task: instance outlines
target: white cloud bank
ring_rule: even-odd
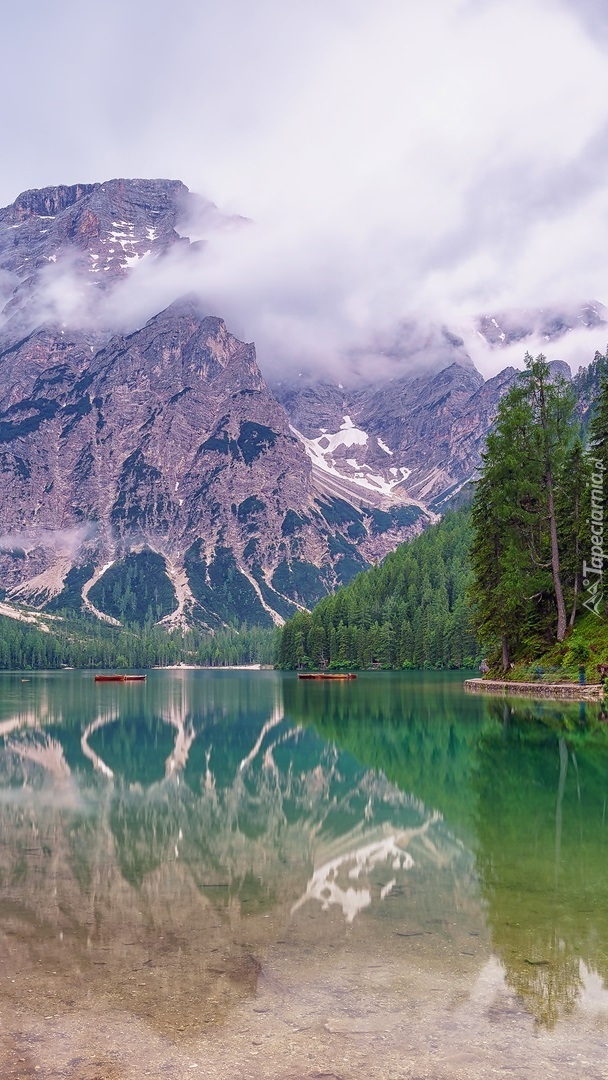
[[[4,80],[21,82],[18,112],[9,86],[3,97],[6,139],[18,148],[4,170],[3,201],[10,202],[21,188],[130,175],[177,176],[229,212],[248,216],[251,227],[210,234],[203,259],[139,267],[131,285],[120,291],[119,308],[126,318],[143,318],[182,291],[197,290],[238,336],[256,341],[263,370],[302,365],[325,369],[411,316],[444,322],[461,333],[478,313],[593,299],[608,302],[605,255],[608,237],[608,66],[605,62],[606,15],[594,0],[436,0],[428,6],[396,0],[313,0],[207,3],[111,2],[83,17],[81,5],[66,0],[54,21],[24,31],[16,11],[14,33],[3,38]],[[568,347],[575,367],[605,345],[601,331],[575,335]],[[30,70],[45,69],[48,86],[42,91],[22,75],[25,48]],[[478,353],[476,360],[486,372],[504,366],[505,357]],[[70,62],[58,62],[58,47]]]

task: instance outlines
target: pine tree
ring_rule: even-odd
[[[532,458],[532,415],[518,384],[501,400],[494,428],[488,437],[483,460],[483,471],[477,486],[472,509],[473,539],[471,550],[473,580],[470,591],[476,628],[482,640],[489,643],[496,639],[501,645],[503,670],[509,667],[511,650],[517,645],[529,611],[530,601],[526,594],[531,593],[519,576],[525,566],[529,577],[530,547],[533,536],[530,517],[533,506],[533,491],[538,490],[538,477],[529,477],[521,468],[522,458]]]
[[[563,593],[555,500],[555,487],[573,436],[573,425],[574,403],[572,394],[563,379],[551,380],[549,365],[541,353],[535,360],[527,353],[524,381],[532,407],[537,430],[537,440],[544,486],[544,499],[549,535],[553,584],[557,614],[557,640],[562,641],[565,635],[567,618]]]
[[[567,629],[556,502],[575,431],[572,395],[564,380],[552,379],[550,369],[542,355],[534,359],[527,353],[525,369],[500,403],[494,428],[488,437],[482,473],[476,492],[472,512],[474,535],[471,552],[473,580],[470,592],[476,629],[483,641],[500,641],[503,671],[509,667],[511,655],[526,641],[541,635],[554,620],[556,640],[562,641]]]

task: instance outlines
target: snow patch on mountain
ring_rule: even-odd
[[[335,434],[324,433],[319,437],[308,439],[293,426],[291,429],[304,446],[313,466],[334,477],[351,482],[368,491],[394,499],[394,489],[409,476],[410,470],[404,467],[390,469],[390,476],[375,472],[368,463],[359,464],[356,458],[343,456],[338,452],[340,448],[347,448],[357,445],[364,447],[369,446],[370,436],[364,431],[356,427],[349,415],[343,415],[343,424]],[[382,444],[382,449],[392,455],[388,447]]]
[[[393,456],[394,453],[378,436],[377,441],[381,449],[391,456]]]
[[[316,445],[323,455],[333,454],[337,447],[342,445],[348,447],[354,445],[365,445],[368,441],[368,435],[363,431],[355,427],[349,415],[343,416],[343,423],[339,431],[332,435],[324,433],[319,437],[308,441]]]

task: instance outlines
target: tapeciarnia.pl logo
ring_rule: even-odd
[[[604,549],[604,493],[603,488],[605,467],[602,461],[596,459],[593,463],[594,471],[591,477],[591,510],[589,522],[591,527],[591,556],[590,563],[583,559],[583,582],[586,598],[583,603],[583,607],[600,617],[603,613],[602,606],[603,602],[604,582],[603,578],[605,554]]]

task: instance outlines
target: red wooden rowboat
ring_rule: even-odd
[[[299,673],[299,679],[314,680],[340,680],[340,681],[356,679],[357,675],[354,673],[330,673],[321,672],[317,673]]]
[[[109,682],[146,681],[146,675],[136,675],[114,674],[103,675],[105,674],[99,674],[94,676],[95,682]]]

